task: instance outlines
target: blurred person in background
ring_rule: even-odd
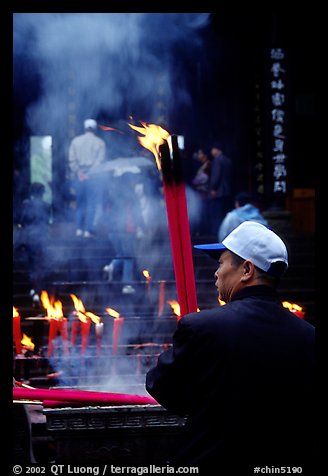
[[[220,242],[234,229],[243,222],[247,220],[255,221],[264,225],[268,227],[268,222],[261,213],[260,209],[255,206],[260,200],[260,197],[256,197],[246,192],[239,192],[235,197],[235,209],[227,213],[220,226],[218,232],[218,239]]]
[[[78,136],[73,139],[69,148],[69,167],[72,174],[73,183],[76,193],[76,236],[89,238],[95,235],[95,218],[103,199],[103,184],[101,177],[97,177],[97,167],[105,161],[106,147],[105,141],[96,135],[97,123],[94,119],[86,119],[84,122],[85,133]]]
[[[233,207],[233,168],[231,159],[222,153],[222,145],[217,142],[212,145],[211,152],[212,157],[213,157],[210,177],[209,190],[210,222],[210,233],[216,236],[219,228],[225,216]]]
[[[103,267],[104,272],[108,281],[117,280],[122,280],[122,294],[131,294],[135,293],[135,289],[132,284],[136,277],[136,258],[139,239],[143,238],[145,231],[145,224],[136,187],[138,180],[133,173],[126,173],[120,177],[113,178],[110,187],[108,187],[107,208],[108,213],[106,218],[109,231],[108,238],[112,242],[116,257]]]
[[[199,167],[191,182],[192,188],[196,191],[201,205],[201,209],[199,215],[199,222],[196,227],[197,228],[196,233],[201,234],[207,234],[210,232],[209,225],[209,198],[208,200],[211,169],[211,154],[203,148],[199,148],[195,155],[196,160],[200,162],[201,165]]]

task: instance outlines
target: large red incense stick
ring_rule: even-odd
[[[193,261],[190,228],[188,217],[188,213],[185,186],[183,179],[183,174],[181,160],[178,147],[177,136],[171,135],[171,141],[172,145],[173,173],[174,196],[177,204],[176,208],[178,216],[179,231],[184,265],[187,300],[188,312],[196,312],[198,307],[195,281]]]
[[[94,403],[98,403],[114,405],[141,404],[157,404],[156,400],[149,396],[102,392],[97,392],[80,390],[60,389],[33,389],[18,387],[13,387],[13,399],[27,399],[43,401],[45,400],[49,400],[57,402],[69,402],[89,404]]]
[[[175,274],[178,299],[182,316],[188,313],[197,311],[197,299],[195,283],[191,244],[190,232],[185,191],[185,187],[183,182],[182,171],[176,136],[171,136],[173,156],[171,154],[166,140],[159,148],[160,152],[164,187],[164,194],[166,205],[174,269]]]
[[[182,315],[188,314],[187,293],[185,278],[185,274],[182,247],[181,249],[180,229],[178,221],[177,208],[178,204],[176,201],[174,193],[174,183],[170,152],[169,149],[168,144],[166,141],[159,147],[161,160],[161,164],[163,176],[164,196],[166,207],[168,221],[168,225],[171,244],[172,256],[176,283],[177,295],[181,310]]]

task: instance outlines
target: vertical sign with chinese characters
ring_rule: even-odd
[[[285,195],[287,192],[287,164],[286,141],[286,63],[285,52],[283,48],[271,48],[270,53],[270,71],[271,113],[272,135],[273,137],[271,154],[273,177],[273,190],[274,195]]]
[[[254,187],[257,194],[263,195],[265,190],[264,185],[264,173],[265,169],[263,147],[263,132],[261,112],[261,92],[260,83],[258,78],[255,83],[255,105],[254,109],[255,117],[254,125],[255,137],[255,162],[253,167],[252,180],[252,184]]]

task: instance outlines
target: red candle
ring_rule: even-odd
[[[104,324],[101,322],[95,324],[96,343],[96,354],[99,355],[101,354],[102,338],[103,332],[103,328]]]
[[[305,312],[300,310],[293,310],[292,312],[297,316],[300,318],[304,319],[305,315]]]
[[[164,282],[163,280],[159,282],[159,293],[158,312],[158,316],[159,318],[162,314],[164,309],[165,297],[165,280]]]
[[[82,321],[80,322],[81,336],[81,352],[80,350],[81,355],[84,355],[87,349],[88,345],[88,341],[91,323],[91,322],[89,319],[84,322]]]
[[[151,281],[152,279],[150,274],[148,270],[144,269],[146,270],[143,270],[143,274],[146,279],[147,285],[147,291],[148,297],[150,297],[151,285]]]
[[[124,319],[123,317],[118,317],[113,319],[113,324],[112,343],[112,355],[116,355],[117,353],[118,348],[118,344]]]
[[[68,339],[67,323],[67,319],[63,318],[59,319],[51,318],[49,321],[48,347],[48,357],[52,357],[55,348],[54,343],[55,338],[60,334],[63,344],[65,356],[69,354]]]
[[[282,303],[283,307],[287,308],[288,309],[293,313],[300,318],[304,319],[305,315],[305,312],[304,312],[302,307],[295,303],[291,303],[287,301],[283,301]]]
[[[67,318],[63,318],[63,319],[58,320],[57,327],[60,333],[62,339],[65,356],[69,354],[68,339],[68,333],[67,322]]]
[[[52,318],[50,319],[49,320],[49,325],[48,344],[48,357],[50,357],[53,355],[54,349],[54,342],[53,342],[56,337],[58,329],[58,322],[56,319]]]
[[[16,354],[20,354],[22,353],[22,349],[21,340],[22,339],[21,334],[21,321],[20,316],[16,308],[14,306],[13,308],[13,334],[15,346]]]
[[[80,321],[76,319],[75,318],[72,322],[71,333],[71,343],[74,347],[75,345],[77,336],[80,325]]]

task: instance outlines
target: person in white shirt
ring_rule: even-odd
[[[105,161],[106,146],[105,141],[98,137],[95,133],[97,126],[97,122],[93,119],[86,119],[84,122],[85,133],[78,136],[73,139],[69,148],[69,167],[72,174],[75,185],[76,197],[76,236],[83,236],[88,238],[94,235],[94,222],[96,210],[102,198],[101,193],[102,187],[99,186],[98,179],[96,174],[98,166]]]

